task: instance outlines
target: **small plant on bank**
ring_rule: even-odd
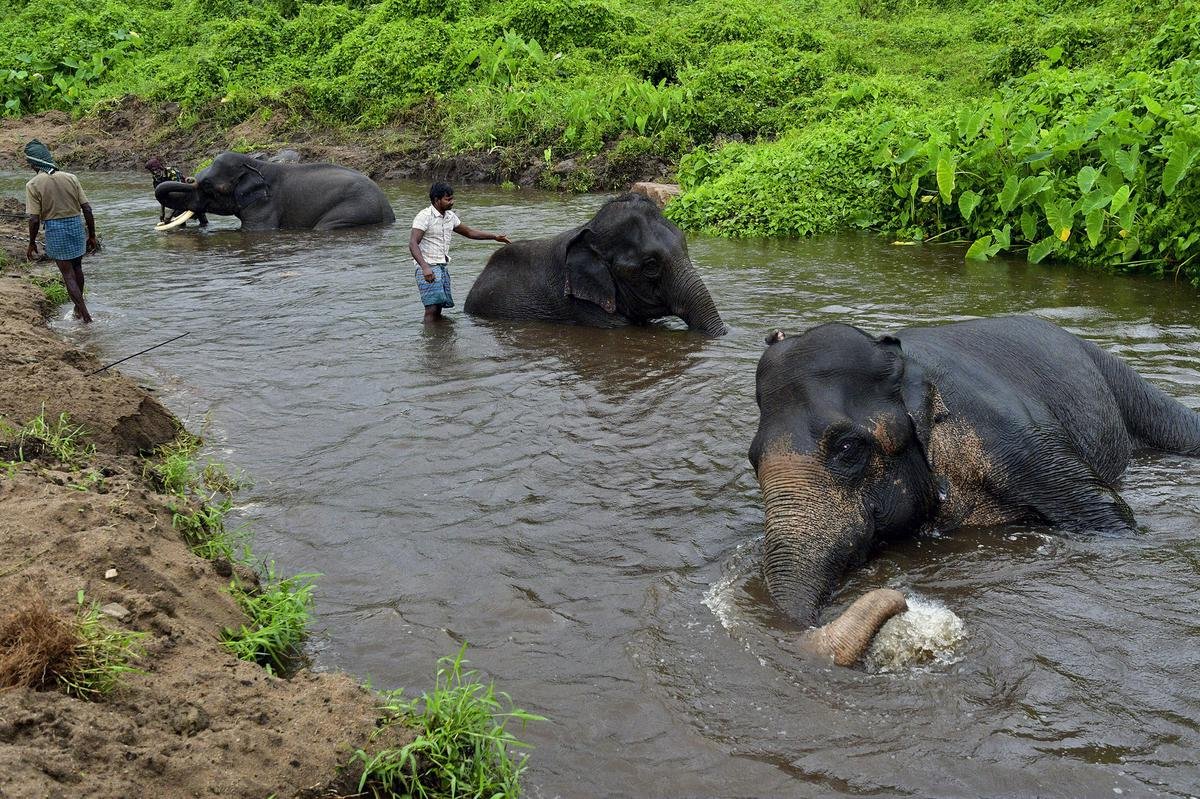
[[[82,441],[85,431],[81,425],[72,425],[69,414],[63,411],[55,421],[47,420],[44,404],[40,413],[17,431],[5,424],[0,432],[11,438],[10,442],[4,445],[3,449],[15,455],[15,460],[20,461],[49,454],[65,465],[74,466],[94,453],[94,445]]]
[[[435,689],[414,700],[402,700],[402,691],[384,693],[385,722],[375,737],[394,723],[406,723],[419,731],[415,740],[399,749],[386,749],[372,756],[359,749],[355,757],[364,764],[359,790],[370,788],[374,794],[411,796],[432,799],[443,797],[518,797],[520,792],[519,777],[526,767],[526,756],[515,756],[511,749],[528,747],[507,728],[510,721],[519,719],[522,729],[528,721],[542,721],[546,718],[513,707],[510,696],[478,681],[475,670],[463,671],[465,643],[455,656],[439,658]]]
[[[128,664],[145,654],[141,644],[144,633],[111,629],[101,622],[102,615],[95,603],[86,604],[81,590],[77,596],[78,611],[75,619],[71,620],[51,610],[44,600],[35,600],[7,614],[0,622],[0,688],[23,687],[38,689],[56,688],[70,695],[89,700],[98,699],[119,687],[125,675],[139,670]]]
[[[164,492],[183,497],[195,484],[195,457],[202,440],[182,429],[175,440],[158,448],[155,453],[158,459],[157,463],[148,463],[143,472],[152,477]]]
[[[266,586],[258,591],[247,590],[235,581],[229,589],[238,605],[250,619],[250,625],[243,624],[236,630],[228,628],[222,631],[222,644],[240,659],[259,663],[271,673],[288,673],[296,661],[301,643],[305,639],[312,606],[315,574],[301,574],[286,578],[277,577],[272,563],[267,565]]]
[[[223,519],[231,508],[231,504],[227,499],[217,503],[203,503],[198,508],[190,509],[172,505],[172,525],[178,530],[193,553],[209,560],[220,558],[235,560],[234,553],[239,540],[244,537],[240,529],[232,532],[226,529]]]
[[[34,275],[29,279],[42,291],[48,302],[56,306],[62,305],[72,301],[60,275]]]

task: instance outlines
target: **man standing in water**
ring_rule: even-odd
[[[506,244],[511,243],[506,235],[489,233],[473,229],[464,224],[453,211],[454,197],[452,186],[442,182],[435,182],[428,193],[432,204],[417,214],[412,223],[409,244],[409,249],[416,263],[415,275],[422,302],[425,308],[424,323],[433,322],[441,319],[442,309],[454,306],[448,269],[450,237],[451,231],[475,240],[491,240]]]
[[[23,148],[28,164],[37,174],[26,183],[26,204],[29,217],[27,258],[32,261],[37,257],[37,233],[44,222],[46,255],[56,261],[68,293],[74,305],[76,317],[86,324],[93,321],[83,297],[84,281],[82,266],[83,256],[98,250],[92,209],[75,174],[58,170],[50,152],[44,144],[34,138]]]

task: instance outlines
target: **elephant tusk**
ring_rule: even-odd
[[[157,231],[166,231],[182,225],[195,215],[193,211],[188,210],[168,222],[157,224],[154,229]]]

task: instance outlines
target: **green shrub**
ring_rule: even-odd
[[[416,727],[418,738],[400,749],[385,749],[372,756],[359,749],[355,756],[364,766],[359,788],[421,798],[450,797],[489,799],[496,797],[518,797],[526,758],[516,756],[512,750],[527,747],[508,728],[511,721],[519,721],[523,730],[528,721],[545,721],[543,717],[513,707],[510,696],[478,681],[475,670],[463,671],[465,643],[456,656],[439,659],[434,689],[417,699],[403,700],[401,691],[384,694],[385,727],[400,722]]]
[[[222,631],[222,644],[240,659],[259,663],[270,672],[280,674],[289,672],[299,655],[299,648],[306,635],[312,607],[315,574],[301,574],[286,578],[277,577],[272,563],[267,566],[266,584],[260,589],[249,589],[234,582],[230,587],[230,592],[250,621],[236,629],[228,628]]]

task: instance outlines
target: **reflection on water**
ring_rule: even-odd
[[[86,262],[94,329],[59,323],[63,333],[111,361],[187,330],[191,335],[122,366],[153,385],[224,460],[255,479],[239,513],[255,530],[256,546],[287,572],[321,572],[315,657],[321,667],[348,670],[382,688],[428,686],[436,659],[468,640],[470,661],[525,707],[552,719],[525,732],[535,745],[527,780],[531,796],[1109,796],[1186,796],[1200,781],[1194,755],[1200,744],[1200,631],[1194,614],[1200,573],[1200,463],[1178,456],[1138,458],[1122,487],[1144,530],[1127,537],[1069,537],[1029,527],[924,536],[890,547],[846,580],[834,603],[889,585],[945,605],[969,631],[954,662],[887,674],[817,667],[794,652],[795,630],[770,607],[759,575],[762,504],[745,455],[756,424],[754,370],[767,330],[846,320],[873,332],[999,313],[1036,313],[1113,350],[1182,402],[1200,408],[1199,335],[1195,294],[1156,283],[1018,263],[965,263],[955,247],[899,247],[867,235],[802,242],[733,242],[693,237],[688,246],[732,332],[714,341],[666,325],[607,331],[471,320],[456,309],[449,324],[424,328],[408,259],[406,221],[426,203],[423,184],[387,186],[400,221],[394,226],[327,233],[242,234],[229,219],[213,218],[211,232],[153,233],[157,210],[141,175],[83,175],[107,250]],[[459,187],[459,212],[468,224],[525,238],[553,234],[586,219],[604,199]],[[454,243],[456,289],[463,298],[494,245],[460,239]],[[5,193],[19,193],[24,175],[0,176]]]

